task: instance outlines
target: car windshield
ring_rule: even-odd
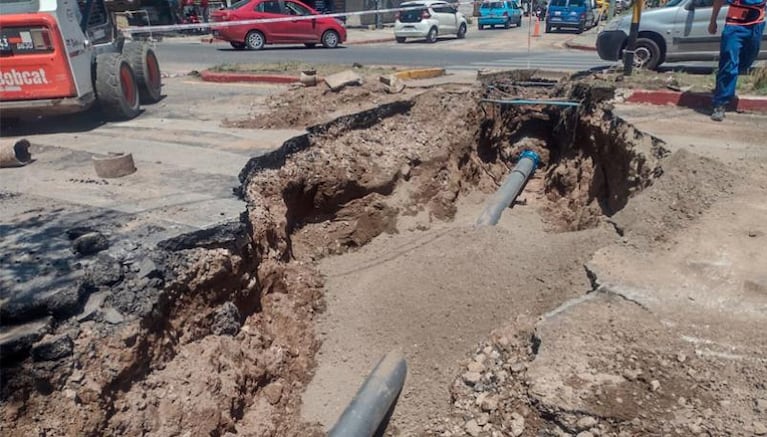
[[[550,6],[561,7],[565,7],[567,4],[567,0],[552,0],[550,4]]]
[[[569,7],[581,7],[585,6],[585,0],[569,0]]]
[[[486,9],[499,9],[504,7],[504,6],[503,2],[487,2],[482,4],[481,8]]]

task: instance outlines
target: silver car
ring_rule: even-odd
[[[460,39],[465,37],[467,29],[467,19],[455,6],[444,1],[427,0],[401,3],[399,7],[408,9],[397,13],[394,29],[394,34],[398,43],[404,43],[407,38],[424,38],[430,43],[435,43],[440,35],[454,35]]]
[[[721,34],[709,35],[708,28],[712,12],[713,0],[670,0],[665,7],[643,11],[641,17],[639,32],[635,52],[635,63],[638,67],[654,69],[665,62],[694,61],[712,61],[718,59]],[[622,59],[622,53],[625,48],[631,23],[631,15],[616,18],[607,24],[603,31],[598,34],[596,47],[599,55],[603,60],[616,61]],[[724,6],[720,12],[718,17],[719,33],[723,29],[728,7]],[[759,54],[759,59],[767,59],[767,36],[763,36],[762,48]]]

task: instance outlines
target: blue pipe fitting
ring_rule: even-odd
[[[531,150],[524,150],[520,155],[519,159],[527,158],[532,160],[533,161],[533,165],[532,172],[534,173],[540,163],[540,156],[535,152]]]

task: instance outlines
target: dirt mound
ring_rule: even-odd
[[[292,128],[310,126],[326,122],[343,115],[357,112],[412,95],[418,91],[407,89],[402,94],[389,94],[385,92],[383,86],[375,76],[367,76],[361,86],[348,86],[337,92],[331,91],[323,82],[314,87],[295,87],[284,93],[269,97],[266,102],[269,111],[263,114],[259,114],[249,119],[229,121],[225,124],[230,127],[245,128]]]

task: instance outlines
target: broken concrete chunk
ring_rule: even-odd
[[[103,319],[108,323],[113,324],[118,324],[124,321],[125,317],[116,309],[110,307],[105,310],[104,311]]]
[[[339,91],[347,86],[357,86],[361,85],[363,80],[361,76],[353,71],[347,70],[342,72],[326,76],[324,80],[330,89],[335,92]]]
[[[579,419],[576,423],[576,428],[579,430],[588,430],[597,425],[598,421],[594,418],[590,416],[586,416]]]
[[[72,354],[74,347],[74,343],[68,334],[60,334],[62,335],[44,337],[41,341],[34,345],[32,349],[32,356],[35,361],[54,361]]]
[[[86,256],[95,254],[101,251],[105,250],[109,247],[109,243],[106,237],[99,232],[91,232],[76,238],[73,242],[73,251],[80,256]]]
[[[465,372],[462,377],[464,382],[469,385],[473,385],[479,382],[481,378],[481,374],[477,372]]]
[[[240,331],[240,314],[238,308],[231,302],[226,302],[216,311],[211,329],[212,333],[216,335],[229,335],[234,336]]]
[[[387,93],[394,94],[402,92],[406,86],[404,82],[400,79],[394,75],[383,75],[379,77],[380,82],[384,84],[384,89]]]

